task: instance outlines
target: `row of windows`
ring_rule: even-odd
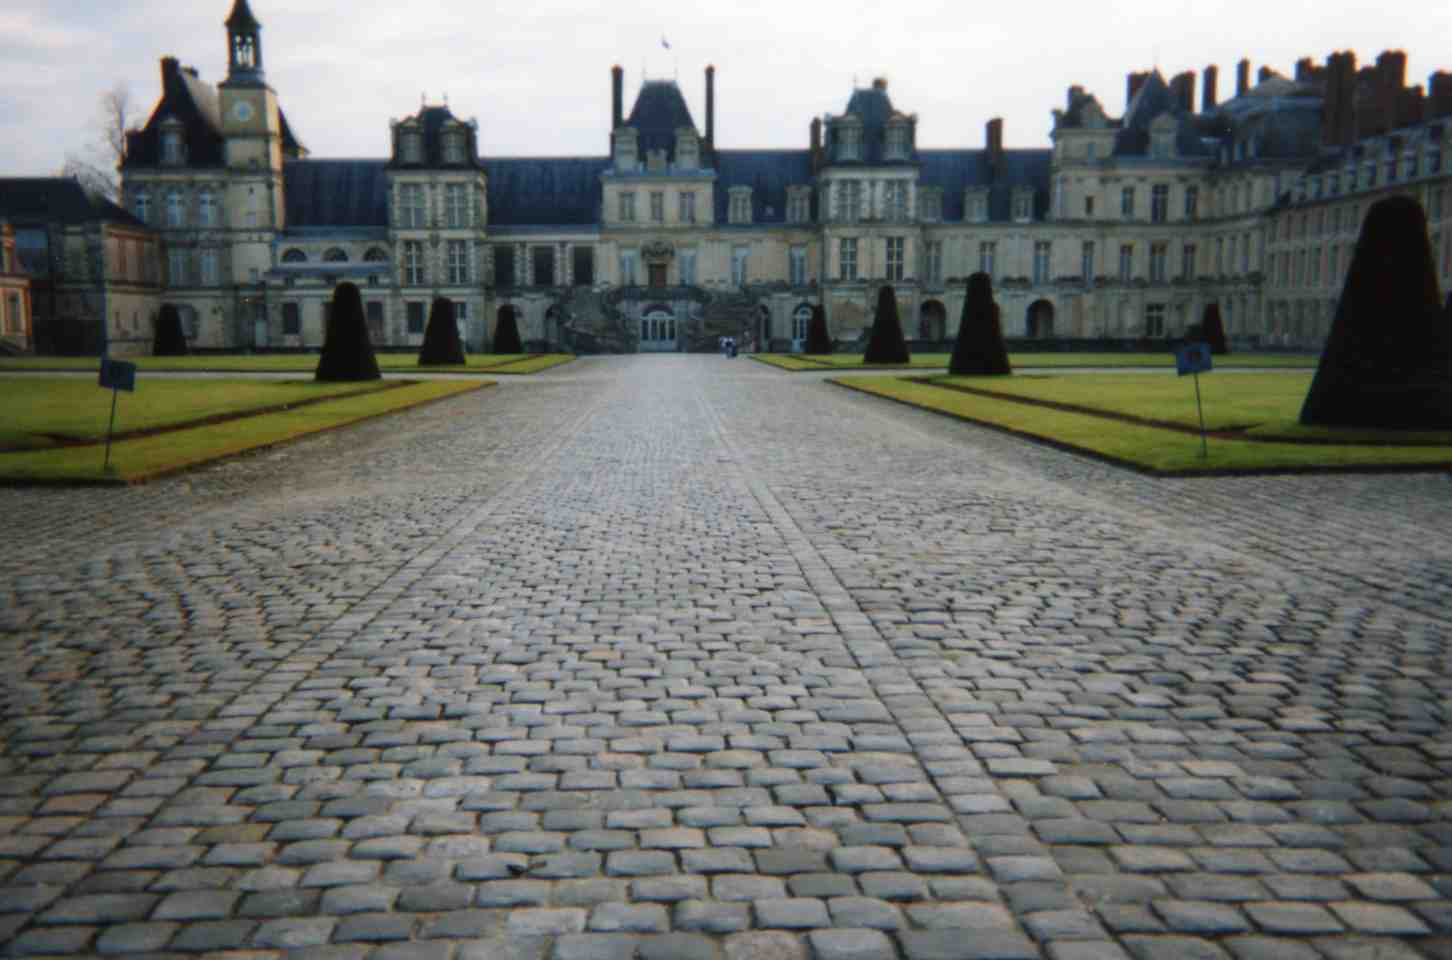
[[[498,287],[530,286],[557,286],[565,279],[558,275],[556,247],[540,245],[528,247],[528,265],[530,272],[526,275],[521,272],[514,245],[500,244],[493,247],[494,284]],[[574,286],[592,286],[595,278],[594,259],[594,247],[578,245],[571,247],[570,262],[572,269],[570,281]]]
[[[181,228],[193,225],[206,228],[222,227],[222,210],[218,194],[210,189],[202,189],[195,194],[195,206],[189,202],[187,193],[181,190],[169,190],[162,194],[160,211],[154,208],[153,199],[149,191],[143,189],[135,192],[132,197],[132,214],[144,223],[155,224],[154,218],[159,212],[162,217],[161,225],[170,228]]]
[[[425,184],[406,183],[397,185],[397,229],[422,229],[435,226],[457,229],[475,226],[475,206],[471,201],[474,192],[469,184],[444,184],[442,199],[442,222],[433,221],[429,216]]]
[[[283,264],[300,264],[310,262],[307,253],[299,248],[288,248],[283,251],[280,259]],[[332,247],[324,251],[321,260],[325,263],[346,263],[350,261],[347,251],[339,247]],[[371,247],[366,250],[363,258],[363,262],[387,262],[389,258],[387,251],[379,247]]]
[[[421,131],[411,128],[401,129],[398,136],[398,156],[401,163],[415,164],[424,162],[423,135]],[[442,135],[443,161],[447,164],[463,164],[467,157],[467,134],[462,130],[447,131]]]
[[[218,286],[221,281],[221,252],[216,248],[173,248],[168,250],[166,255],[167,273],[167,286],[172,287],[197,286]]]
[[[1414,148],[1398,153],[1397,148],[1388,141],[1388,155],[1381,159],[1353,160],[1340,170],[1304,177],[1296,184],[1296,199],[1300,201],[1320,199],[1357,191],[1373,189],[1381,185],[1442,174],[1443,168],[1442,142],[1433,139],[1420,151]]]

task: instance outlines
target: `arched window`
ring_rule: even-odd
[[[793,328],[792,339],[805,341],[808,337],[813,310],[810,304],[802,303],[793,311]]]
[[[327,250],[323,256],[323,261],[338,263],[348,261],[348,254],[341,248],[335,247]]]
[[[303,250],[296,248],[290,248],[283,252],[281,259],[283,263],[303,263],[307,262],[307,256]]]
[[[363,258],[365,262],[389,262],[389,257],[387,251],[378,247],[372,247],[366,251]]]

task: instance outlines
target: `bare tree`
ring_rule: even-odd
[[[128,85],[123,81],[118,81],[114,86],[102,93],[98,100],[94,140],[78,153],[67,153],[61,176],[75,177],[87,191],[114,201],[119,198],[119,180],[118,169],[125,157],[127,131],[133,130],[138,118]]]

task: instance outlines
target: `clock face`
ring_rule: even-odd
[[[251,104],[246,101],[238,101],[233,108],[233,113],[235,118],[238,122],[245,123],[249,121],[253,115],[253,109]]]

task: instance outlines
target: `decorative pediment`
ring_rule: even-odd
[[[674,248],[669,242],[662,240],[653,240],[645,243],[641,249],[642,258],[648,263],[668,263],[674,256]]]

